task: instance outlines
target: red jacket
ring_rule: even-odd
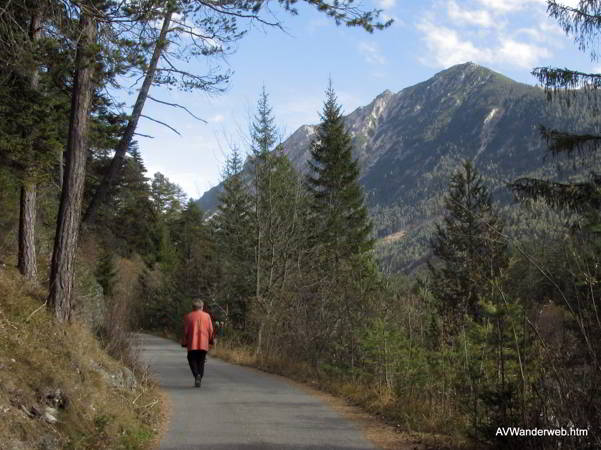
[[[213,326],[210,316],[205,312],[200,310],[196,310],[187,314],[184,319],[184,335],[183,342],[187,348],[188,351],[195,350],[209,350],[209,341],[212,340],[213,334]]]

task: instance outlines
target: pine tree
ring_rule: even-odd
[[[137,147],[133,145],[130,149],[130,155],[126,160],[121,183],[115,188],[114,199],[115,207],[110,216],[106,216],[106,225],[119,240],[122,253],[129,257],[134,253],[139,254],[149,265],[157,260],[159,238],[158,234],[160,217],[156,212],[151,198],[151,194],[145,167]]]
[[[370,251],[373,247],[373,241],[370,236],[371,226],[363,200],[362,190],[358,182],[359,170],[357,161],[353,159],[351,138],[346,128],[331,82],[326,92],[326,101],[321,115],[322,119],[311,147],[311,157],[306,182],[309,193],[309,247],[313,257],[311,269],[305,271],[314,288],[307,295],[310,309],[307,313],[307,323],[312,334],[312,346],[317,350],[311,355],[316,366],[325,358],[332,363],[352,370],[356,359],[357,343],[352,331],[367,313],[370,301],[369,290],[376,278]]]
[[[272,152],[277,139],[272,110],[269,104],[268,96],[264,85],[257,106],[257,112],[250,127],[252,160],[250,166],[253,182],[253,197],[254,215],[253,219],[255,255],[255,300],[260,304],[262,303],[263,285],[263,258],[265,254],[265,246],[270,218],[270,205],[268,199],[271,193],[270,184],[274,159]],[[261,331],[259,331],[259,343],[260,341]]]
[[[441,310],[449,316],[455,324],[466,314],[477,319],[480,315],[479,299],[490,289],[490,284],[506,264],[506,245],[501,238],[503,224],[492,204],[491,197],[480,175],[469,161],[465,161],[461,169],[455,172],[451,178],[448,193],[445,199],[446,214],[442,225],[438,223],[431,241],[432,250],[439,263],[429,264],[429,268],[432,279],[433,293],[440,303]]]
[[[358,162],[353,158],[351,137],[345,128],[343,116],[331,83],[326,92],[326,99],[316,137],[312,143],[307,184],[312,200],[311,209],[315,227],[314,239],[316,244],[323,246],[329,259],[342,260],[363,254],[373,248],[373,241],[370,237],[371,227],[364,204],[362,190],[358,182],[359,174]]]
[[[47,40],[42,30],[46,27],[48,7],[41,2],[21,2],[17,4],[6,4],[0,22],[0,80],[0,95],[4,100],[0,109],[0,164],[9,167],[21,181],[20,194],[20,212],[18,246],[18,268],[27,279],[37,280],[37,266],[35,242],[36,233],[37,193],[38,185],[48,180],[62,145],[59,135],[66,119],[56,112],[65,105],[66,96],[54,88],[47,65]]]
[[[253,294],[255,286],[253,220],[252,200],[244,182],[242,161],[236,148],[226,162],[224,173],[224,190],[220,198],[220,203],[214,221],[215,232],[221,263],[222,276],[219,289],[220,303],[224,305],[234,326],[240,329],[244,329],[246,325],[248,300]]]
[[[94,88],[94,64],[92,64],[95,54],[91,50],[97,44],[97,18],[92,14],[93,6],[88,2],[82,5],[79,21],[79,28],[81,32],[81,38],[78,43],[75,62],[76,68],[72,93],[72,106],[66,150],[66,169],[60,203],[51,267],[49,285],[48,307],[53,311],[57,319],[62,322],[70,320],[72,309],[72,293],[74,281],[74,269],[75,255],[79,234],[80,217],[85,179],[86,145],[90,109]]]
[[[251,167],[253,174],[254,189],[255,263],[256,284],[253,308],[256,313],[253,317],[258,326],[255,354],[259,354],[276,339],[277,315],[284,307],[284,300],[292,289],[290,285],[290,269],[293,260],[301,247],[301,214],[300,210],[303,197],[303,191],[300,178],[287,157],[281,145],[276,146],[277,132],[274,119],[265,88],[263,88],[257,107],[257,113],[251,125],[252,150],[253,158]]]
[[[251,147],[254,156],[265,155],[272,151],[277,141],[277,131],[273,114],[272,109],[269,103],[269,97],[264,85],[257,104],[257,112],[251,125],[251,138],[252,142]]]
[[[177,253],[178,267],[174,274],[178,293],[182,293],[184,297],[191,299],[199,296],[209,299],[214,298],[218,272],[216,259],[217,255],[214,238],[211,234],[209,227],[205,222],[204,214],[195,201],[190,200],[177,221],[171,226],[171,233]]]

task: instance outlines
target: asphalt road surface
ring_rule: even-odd
[[[167,431],[160,443],[160,449],[171,450],[190,450],[195,449],[218,450],[275,450],[326,449],[341,450],[376,449],[373,445],[364,438],[356,425],[345,419],[318,398],[302,391],[284,379],[208,357],[201,389],[193,387],[193,380],[186,358],[186,350],[172,341],[148,335],[138,335],[141,348],[141,356],[155,375],[171,402],[171,416]]]

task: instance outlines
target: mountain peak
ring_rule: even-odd
[[[495,72],[485,67],[472,62],[465,62],[467,63],[458,64],[450,67],[436,74],[433,78],[446,77],[460,77],[462,78],[468,75],[476,73],[479,75],[491,75],[495,74]]]
[[[395,94],[391,91],[392,90],[386,89],[375,98],[377,99],[382,98],[386,98],[391,96]]]

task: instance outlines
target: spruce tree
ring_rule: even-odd
[[[373,284],[375,272],[369,251],[373,248],[373,241],[370,236],[371,226],[363,200],[362,190],[358,182],[359,170],[357,161],[353,159],[351,138],[345,127],[343,116],[331,83],[326,92],[326,99],[316,135],[311,147],[311,155],[306,183],[309,193],[309,251],[313,256],[312,266],[307,275],[314,287],[313,292],[307,293],[310,305],[306,321],[312,337],[311,345],[317,350],[312,354],[313,364],[320,365],[320,360],[327,359],[330,363],[352,370],[356,356],[356,339],[352,332],[361,322],[367,313],[370,301],[369,288]]]
[[[219,254],[222,274],[219,290],[220,303],[224,305],[234,326],[239,329],[244,329],[246,322],[246,317],[248,301],[253,294],[255,285],[254,280],[254,249],[252,200],[245,184],[242,171],[243,165],[238,151],[234,150],[226,162],[224,173],[224,190],[220,196],[218,210],[213,221]]]
[[[374,241],[370,238],[371,226],[364,203],[363,192],[358,182],[359,169],[357,160],[353,159],[351,137],[345,128],[343,116],[331,83],[326,92],[326,99],[321,117],[321,122],[311,146],[311,157],[308,163],[309,171],[307,178],[307,185],[312,199],[311,203],[312,217],[314,221],[314,243],[325,248],[327,256],[338,261],[362,254],[372,249]]]
[[[200,296],[207,299],[214,299],[218,271],[216,246],[208,224],[206,223],[204,214],[196,202],[190,200],[177,221],[171,226],[171,234],[176,251],[178,264],[173,276],[177,292],[181,293],[184,298],[189,299]]]
[[[476,319],[481,315],[479,301],[490,287],[490,282],[494,280],[506,263],[506,245],[501,238],[503,223],[492,204],[491,197],[482,179],[470,161],[465,161],[460,169],[454,173],[450,180],[449,191],[444,201],[446,213],[442,224],[437,224],[435,232],[431,240],[431,246],[438,263],[428,264],[432,279],[433,293],[440,303],[441,310],[457,324],[465,313]]]
[[[255,298],[258,303],[262,303],[263,285],[263,273],[262,269],[265,250],[265,242],[268,237],[268,225],[270,218],[270,206],[268,202],[273,159],[272,152],[277,139],[272,110],[269,104],[268,95],[264,86],[257,104],[257,111],[250,128],[252,160],[250,166],[252,177],[254,215],[253,220],[255,256]],[[261,333],[259,331],[259,342]]]
[[[160,218],[156,212],[151,198],[151,194],[145,167],[137,147],[133,145],[130,150],[130,155],[126,160],[121,183],[115,188],[114,199],[115,208],[106,219],[108,227],[119,241],[121,253],[129,257],[136,252],[149,264],[154,263],[157,257],[159,240],[158,233],[159,227],[158,222]]]
[[[272,109],[269,103],[269,98],[265,86],[263,86],[257,105],[257,111],[251,126],[250,134],[252,142],[251,147],[254,156],[265,155],[272,151],[277,141],[277,131],[273,114]]]
[[[253,317],[258,327],[256,343],[256,354],[260,354],[264,349],[268,349],[278,333],[276,330],[278,325],[277,314],[283,310],[286,298],[292,288],[290,284],[290,273],[293,259],[301,247],[300,206],[303,196],[301,180],[285,153],[282,145],[276,145],[278,137],[273,115],[265,88],[263,88],[257,107],[257,112],[251,125],[253,186],[255,241],[255,292],[253,310],[257,313]]]

